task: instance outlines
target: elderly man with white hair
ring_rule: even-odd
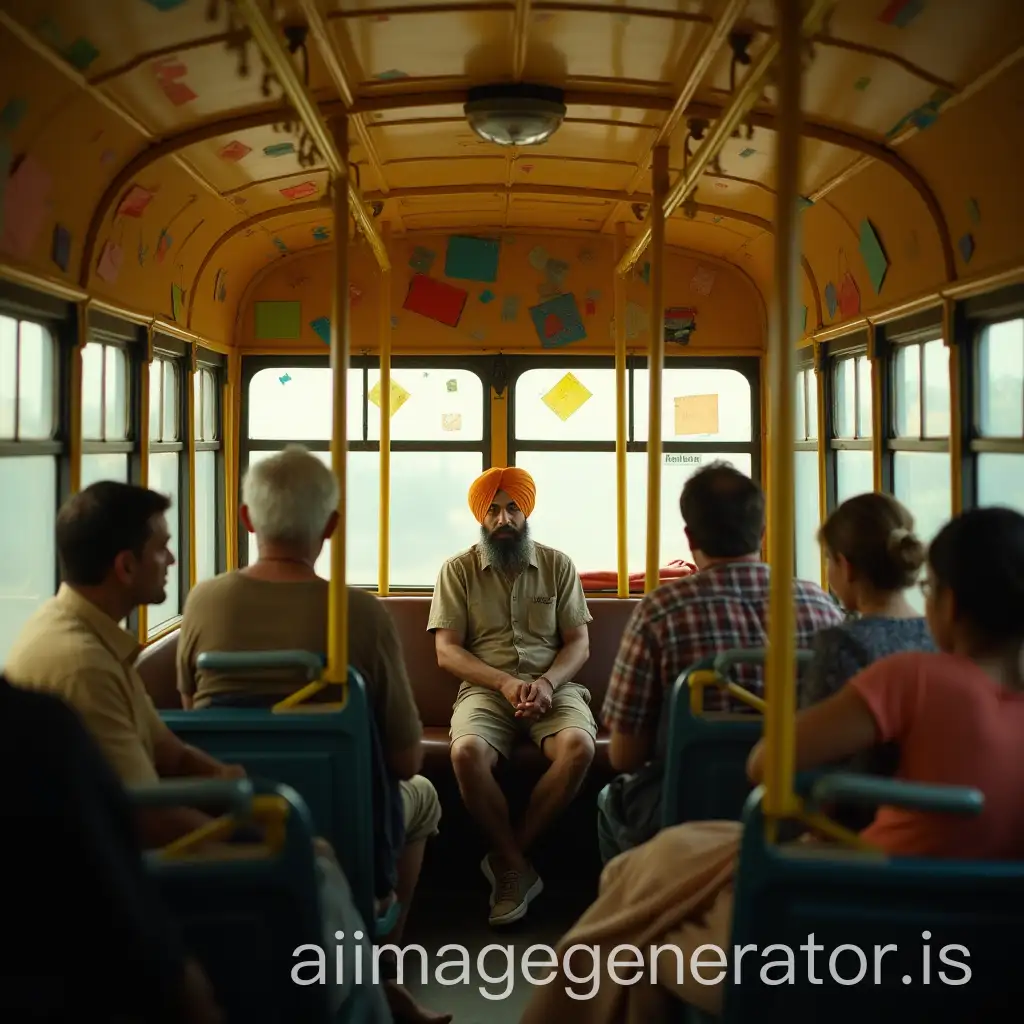
[[[316,575],[315,564],[323,546],[339,526],[339,484],[331,469],[305,448],[294,445],[250,465],[243,482],[241,518],[248,531],[256,536],[259,557],[252,565],[201,582],[188,594],[178,645],[178,685],[184,707],[269,706],[306,684],[295,672],[273,670],[243,677],[197,668],[198,657],[205,651],[307,650],[321,655],[327,648],[329,583]],[[422,864],[426,839],[436,834],[441,812],[436,789],[418,773],[422,764],[422,728],[395,627],[386,606],[372,594],[349,587],[349,661],[365,680],[383,763],[375,778],[378,799],[393,794],[395,808],[400,804],[405,843],[401,850],[389,850],[386,830],[376,835],[378,873],[396,878],[395,891],[402,910],[388,943],[399,944]],[[418,1006],[407,991],[392,980],[387,991],[395,1020],[440,1023],[451,1019],[450,1015],[432,1013]],[[383,814],[376,814],[376,826],[381,827]]]

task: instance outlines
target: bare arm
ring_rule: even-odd
[[[546,678],[554,690],[563,683],[572,679],[589,658],[589,631],[587,623],[564,631],[561,635],[562,646],[551,665],[541,678]]]
[[[457,678],[499,692],[512,684],[521,685],[521,681],[502,671],[492,668],[463,648],[464,636],[456,630],[438,628],[435,633],[435,647],[439,666]]]

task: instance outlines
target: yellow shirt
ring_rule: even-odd
[[[76,709],[106,757],[125,785],[139,785],[158,781],[154,753],[166,729],[133,664],[141,648],[136,639],[102,611],[64,583],[56,595],[45,602],[26,623],[7,659],[4,672],[11,683],[24,688],[57,694]]]

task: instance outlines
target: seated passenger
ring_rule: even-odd
[[[133,663],[141,649],[136,637],[118,625],[138,606],[164,602],[168,569],[174,564],[166,515],[171,501],[150,489],[103,480],[70,497],[57,515],[56,543],[64,581],[55,596],[43,603],[26,623],[8,656],[5,672],[14,686],[56,694],[75,707],[108,762],[125,786],[147,785],[172,777],[242,778],[246,774],[241,766],[227,765],[180,740],[162,721]],[[315,847],[326,946],[335,945],[333,935],[350,918],[351,894],[329,843],[317,838]],[[142,808],[137,815],[144,847],[162,847],[212,822],[209,814],[192,808]],[[334,1005],[339,1008],[348,991],[340,984],[331,991]]]
[[[819,632],[812,640],[813,660],[803,675],[798,695],[801,708],[815,704],[838,692],[849,679],[878,659],[905,650],[935,651],[926,620],[907,601],[906,590],[915,585],[926,556],[925,547],[914,533],[914,518],[893,496],[881,493],[863,493],[841,504],[821,527],[818,538],[826,553],[830,588],[846,609],[858,617]],[[892,744],[860,754],[844,766],[848,771],[891,777],[899,762],[899,750]],[[874,817],[873,809],[849,808],[833,812],[835,818],[854,831],[866,827]]]
[[[250,466],[243,481],[241,517],[247,529],[256,535],[259,557],[253,565],[198,583],[186,601],[177,651],[179,687],[185,707],[274,704],[307,683],[287,669],[240,676],[197,668],[198,657],[206,651],[258,651],[296,649],[322,654],[327,648],[329,583],[316,575],[315,564],[325,542],[339,525],[339,484],[331,469],[302,446],[291,446]],[[390,876],[378,898],[395,884],[401,914],[387,941],[399,946],[422,864],[427,839],[436,834],[442,810],[434,786],[418,773],[422,763],[422,727],[395,627],[385,604],[371,593],[348,588],[349,662],[364,679],[383,762],[375,791],[375,824],[381,825],[386,806],[393,805],[399,813],[397,848],[390,848],[395,836],[379,829],[375,837],[377,874]],[[451,1018],[429,1014],[425,1020],[446,1020]],[[405,1011],[395,1002],[396,1013]]]
[[[76,713],[63,700],[13,687],[0,675],[0,778],[13,781],[5,792],[4,825],[9,841],[0,844],[0,876],[32,897],[6,900],[3,924],[8,939],[0,967],[0,1019],[56,1024],[85,1019],[128,1019],[144,1024],[220,1024],[223,1018],[202,968],[187,957],[179,934],[145,870],[130,805],[119,782]],[[40,951],[51,946],[60,921],[88,928],[89,941],[77,945],[73,956],[54,955],[41,967]]]
[[[492,845],[480,866],[491,887],[490,924],[501,925],[520,919],[544,885],[525,855],[537,838],[578,792],[594,756],[596,731],[588,689],[571,681],[590,655],[587,624],[592,620],[575,566],[565,554],[532,540],[527,523],[535,502],[535,483],[526,471],[515,467],[489,469],[469,487],[469,505],[482,530],[478,544],[444,562],[436,582],[427,628],[435,634],[438,665],[461,681],[451,720],[451,759],[464,803]],[[552,764],[533,790],[523,821],[513,830],[506,800],[492,773],[499,756],[509,758],[517,738],[525,732]]]
[[[886,742],[898,742],[901,753],[896,777],[909,782],[977,788],[984,796],[984,810],[974,818],[883,806],[862,837],[889,856],[951,858],[969,860],[1019,860],[1024,857],[1024,758],[1024,615],[1024,516],[1005,508],[978,508],[949,522],[930,545],[925,589],[927,621],[940,652],[901,652],[875,662],[822,702],[800,712],[796,724],[796,771],[806,771],[844,760]],[[602,951],[621,943],[643,951],[665,946],[679,948],[686,964],[698,946],[710,943],[726,953],[720,980],[731,974],[733,882],[743,825],[737,822],[692,822],[664,830],[647,843],[616,858],[604,869],[599,897],[558,944],[556,952],[566,978],[564,954],[573,944],[599,944]],[[721,1012],[722,984],[699,984],[677,977],[672,954],[660,964],[656,984],[621,985],[610,975],[577,974],[594,998],[571,998],[565,978],[556,977],[536,990],[520,1024],[633,1019],[639,1005],[647,1021],[671,1020],[674,1000],[683,1000],[714,1014]],[[747,770],[754,784],[762,782],[765,767],[763,742],[752,751]],[[651,965],[644,963],[640,978],[652,979]],[[599,970],[613,958],[601,956]]]
[[[716,462],[700,469],[686,481],[679,500],[684,532],[699,573],[659,586],[638,604],[623,634],[602,711],[603,724],[610,732],[609,758],[614,769],[631,774],[617,777],[600,794],[598,804],[598,840],[604,861],[651,838],[660,826],[663,763],[667,744],[668,716],[663,707],[678,676],[701,660],[731,649],[766,647],[771,573],[760,554],[765,526],[765,497],[756,483],[727,463]],[[794,591],[797,648],[806,648],[817,630],[842,622],[842,612],[817,584],[795,580]],[[763,666],[750,664],[735,667],[735,681],[757,696],[763,691]],[[747,710],[722,690],[705,691],[706,711]]]

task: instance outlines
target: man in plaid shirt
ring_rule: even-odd
[[[609,758],[616,771],[638,774],[617,777],[599,796],[599,834],[604,860],[653,836],[659,827],[662,743],[667,729],[662,721],[664,700],[678,676],[702,659],[729,650],[768,646],[770,568],[760,558],[765,522],[765,498],[757,484],[727,463],[717,462],[700,469],[686,482],[679,502],[685,534],[700,572],[662,585],[639,602],[624,632],[600,717],[610,733]],[[809,647],[813,633],[844,620],[840,607],[816,584],[794,579],[797,649]],[[738,665],[734,670],[733,680],[759,696],[763,690],[763,671],[760,665]],[[705,691],[705,711],[743,711],[749,709],[716,688]]]

